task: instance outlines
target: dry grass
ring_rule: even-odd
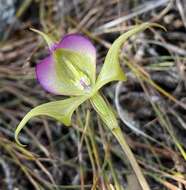
[[[185,113],[186,101],[186,50],[186,14],[184,0],[169,1],[165,0],[148,1],[144,0],[111,0],[107,1],[101,0],[89,0],[85,1],[77,0],[70,1],[56,0],[47,0],[43,1],[26,0],[18,6],[17,17],[7,29],[0,44],[0,169],[0,189],[10,190],[17,188],[22,190],[33,189],[66,189],[136,190],[140,190],[138,183],[128,162],[120,147],[108,130],[102,126],[102,123],[88,104],[79,108],[74,115],[72,127],[67,128],[49,118],[36,118],[31,120],[20,137],[22,142],[29,145],[25,150],[14,143],[14,130],[21,119],[31,108],[42,103],[62,98],[45,92],[36,81],[34,74],[34,65],[48,53],[42,40],[28,29],[32,27],[51,33],[58,39],[65,34],[75,32],[82,33],[90,37],[97,48],[97,67],[100,68],[107,50],[115,38],[130,28],[134,23],[156,22],[166,27],[167,32],[157,29],[152,29],[131,38],[121,51],[121,63],[128,77],[127,82],[107,86],[103,90],[105,95],[113,106],[116,107],[121,128],[125,132],[127,140],[135,155],[150,185],[152,190],[186,190],[186,152],[186,117]]]

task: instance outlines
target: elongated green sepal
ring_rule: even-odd
[[[54,40],[52,39],[53,38],[48,35],[49,34],[45,34],[45,33],[40,31],[36,29],[30,28],[31,31],[35,32],[41,36],[45,41],[48,45],[50,50],[51,50],[54,45]]]
[[[106,125],[110,130],[114,130],[112,129],[119,127],[118,124],[116,117],[110,106],[110,105],[107,104],[103,98],[99,93],[97,93],[93,95],[90,99],[91,103],[95,110]]]
[[[98,76],[98,78],[96,84],[96,89],[99,89],[107,83],[111,82],[112,81],[122,81],[126,80],[126,77],[122,70],[120,66],[119,60],[120,50],[122,45],[132,36],[138,33],[143,31],[148,28],[151,27],[155,26],[160,27],[164,29],[161,25],[156,24],[152,23],[145,23],[143,24],[134,26],[132,29],[125,33],[115,40],[108,52],[105,59],[104,64],[100,73]]]
[[[18,139],[18,136],[20,132],[24,127],[27,122],[32,118],[36,116],[42,115],[51,117],[59,121],[67,126],[69,126],[71,122],[71,117],[76,108],[88,98],[86,96],[80,97],[74,97],[59,101],[56,101],[48,103],[43,104],[34,108],[29,112],[26,115],[22,120],[16,129],[15,134],[15,139],[18,144],[22,146],[25,146],[21,144]]]

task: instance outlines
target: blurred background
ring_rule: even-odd
[[[131,167],[117,142],[109,131],[105,128],[97,115],[91,108],[88,103],[78,109],[73,116],[72,126],[68,128],[57,122],[47,117],[38,117],[31,120],[24,129],[20,136],[21,142],[29,145],[25,148],[19,147],[14,140],[14,132],[17,125],[28,111],[39,104],[65,98],[59,96],[55,96],[43,90],[36,80],[34,69],[36,64],[48,54],[47,47],[42,38],[28,29],[35,28],[50,34],[58,41],[63,35],[71,33],[80,33],[89,37],[97,48],[97,71],[99,72],[107,52],[113,41],[121,34],[129,30],[133,25],[148,22],[158,23],[165,27],[167,31],[157,28],[152,28],[130,38],[121,50],[121,64],[128,78],[127,82],[110,84],[104,87],[102,91],[115,110],[123,132],[152,190],[186,190],[186,111],[186,0],[50,0],[0,0],[0,190],[7,190],[73,189],[128,190],[137,190],[141,189]],[[87,110],[91,111],[87,129],[85,123],[87,116]],[[128,58],[129,64],[122,60],[124,56]]]

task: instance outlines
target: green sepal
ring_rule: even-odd
[[[90,101],[93,107],[98,114],[102,120],[110,130],[112,130],[119,127],[118,124],[116,117],[111,107],[103,98],[99,93],[100,92],[96,93],[90,98]]]
[[[36,29],[30,28],[30,30],[38,34],[44,39],[47,44],[48,44],[50,50],[54,45],[55,43],[51,36],[50,36],[47,34]]]
[[[96,89],[98,90],[103,86],[108,83],[112,81],[125,81],[126,79],[126,77],[124,73],[121,68],[119,61],[120,50],[122,45],[132,36],[136,34],[145,30],[146,29],[154,26],[163,28],[164,29],[162,26],[154,23],[145,23],[143,24],[134,26],[132,29],[118,37],[114,42],[108,52],[105,59],[104,64],[99,75],[98,76],[96,84]]]
[[[76,108],[88,98],[85,96],[81,96],[79,97],[74,97],[63,100],[46,103],[38,106],[34,108],[29,112],[28,112],[19,124],[15,132],[15,139],[18,144],[22,146],[25,146],[21,144],[18,139],[18,136],[20,132],[24,127],[27,122],[32,118],[36,116],[42,115],[51,117],[68,126],[71,124],[71,117]]]

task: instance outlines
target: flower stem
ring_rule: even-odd
[[[120,144],[130,163],[134,171],[143,190],[150,190],[150,188],[142,172],[140,167],[137,162],[134,156],[134,155],[131,150],[125,139],[123,134],[120,128],[118,127],[112,130],[113,135],[115,136],[117,140]]]
[[[106,125],[111,131],[121,146],[129,161],[141,186],[142,189],[145,190],[150,190],[150,188],[135,158],[135,157],[126,141],[124,136],[119,126],[115,115],[111,107],[103,98],[99,93],[95,93],[90,99],[92,105],[103,121]]]

